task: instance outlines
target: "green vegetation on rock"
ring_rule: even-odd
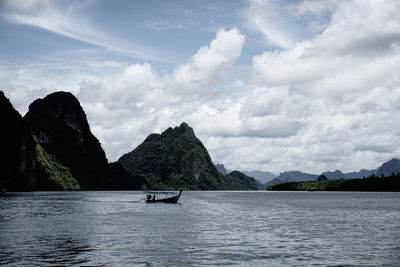
[[[47,153],[37,141],[35,136],[36,146],[36,157],[38,165],[38,170],[39,174],[37,180],[33,186],[33,189],[46,190],[77,190],[81,189],[79,183],[72,176],[69,169],[56,160],[54,156]]]

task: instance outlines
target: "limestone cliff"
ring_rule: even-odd
[[[14,108],[1,90],[0,93],[0,122],[1,126],[0,135],[0,173],[0,190],[4,188],[10,191],[19,191],[28,190],[35,181],[36,177],[35,143],[29,128],[18,112]]]
[[[0,154],[0,189],[6,189],[10,191],[45,190],[73,190],[80,189],[78,182],[72,176],[69,169],[56,160],[54,156],[46,153],[32,134],[28,126],[19,113],[13,107],[9,100],[4,96],[3,92],[0,92],[0,122],[2,126],[0,133],[0,143],[1,147]]]
[[[68,92],[55,92],[42,99],[35,100],[29,107],[29,111],[24,117],[37,139],[46,152],[54,155],[56,159],[69,168],[72,175],[78,182],[82,189],[140,189],[147,186],[141,178],[136,178],[129,174],[118,164],[109,164],[104,151],[101,146],[99,141],[91,132],[86,115],[77,98],[72,94]]]
[[[132,151],[122,156],[118,161],[127,171],[136,176],[143,177],[146,179],[152,189],[178,189],[182,188],[186,189],[203,190],[228,189],[256,189],[256,185],[254,180],[254,187],[246,187],[247,183],[243,183],[242,176],[233,178],[228,175],[223,176],[219,174],[209,155],[207,150],[199,139],[195,135],[193,129],[183,122],[179,127],[169,128],[161,134],[152,134],[147,137],[144,142]],[[250,178],[245,175],[245,179]]]

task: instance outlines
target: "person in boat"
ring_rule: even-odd
[[[151,200],[152,197],[151,194],[149,194],[145,197],[147,197],[147,200]]]
[[[156,199],[156,195],[154,193],[152,200],[155,200]]]

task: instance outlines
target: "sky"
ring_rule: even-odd
[[[317,174],[338,169],[345,172],[376,168],[384,162],[400,155],[400,0],[250,0],[246,1],[184,0],[111,1],[105,0],[54,1],[40,0],[0,0],[0,88],[23,116],[32,101],[59,90],[72,92],[79,100],[87,115],[92,132],[100,141],[111,163],[137,146],[152,132],[160,133],[166,129],[187,121],[208,150],[214,163],[224,164],[228,169],[270,171],[278,174],[283,171],[294,170]]]

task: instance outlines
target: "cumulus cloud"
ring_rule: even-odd
[[[210,99],[210,95],[216,94],[218,87],[225,83],[234,70],[234,62],[240,55],[246,38],[236,27],[229,30],[221,29],[216,34],[216,38],[207,46],[202,47],[191,58],[188,62],[176,67],[170,74],[161,75],[154,71],[149,63],[131,65],[124,69],[121,74],[109,76],[96,81],[87,80],[80,83],[79,98],[83,100],[94,125],[93,128],[102,140],[111,147],[108,151],[112,151],[112,160],[120,156],[123,149],[125,153],[134,148],[133,143],[137,145],[144,139],[146,135],[154,131],[161,131],[170,126],[176,125],[185,120],[192,122],[199,118],[198,108],[204,107],[204,102]],[[116,137],[111,132],[118,132],[119,139],[125,141],[113,142]],[[112,131],[107,130],[106,120],[114,127]],[[209,119],[206,113],[201,113],[203,119]]]
[[[166,76],[166,84],[167,90],[169,90],[176,94],[182,95],[210,93],[213,89],[226,79],[233,67],[234,61],[240,56],[245,40],[245,36],[241,34],[237,28],[233,28],[228,31],[224,29],[219,30],[216,35],[216,38],[207,46],[200,48],[198,52],[193,56],[189,62],[176,68],[171,76]]]
[[[360,1],[352,1],[348,3],[338,2],[337,9],[332,15],[332,20],[329,26],[319,35],[310,40],[299,43],[290,50],[266,52],[253,58],[253,67],[267,85],[274,85],[289,84],[292,88],[305,94],[309,93],[330,96],[339,96],[345,93],[351,93],[362,90],[373,85],[378,86],[390,86],[398,83],[399,79],[395,70],[399,61],[400,27],[397,12],[400,8],[399,3],[395,2],[385,3],[371,2],[367,4],[357,3]]]
[[[305,1],[295,8],[302,13],[331,13],[331,19],[322,32],[310,39],[298,43],[292,47],[284,50],[268,51],[253,57],[253,75],[258,84],[266,88],[288,88],[287,92],[282,91],[283,95],[278,96],[274,106],[267,108],[248,107],[246,113],[267,114],[281,109],[293,118],[306,119],[307,123],[295,139],[299,144],[296,149],[285,161],[296,162],[296,158],[303,157],[312,160],[314,167],[303,164],[302,169],[312,168],[317,170],[340,168],[349,169],[350,163],[356,165],[362,163],[364,168],[374,160],[382,159],[386,155],[400,153],[396,145],[399,141],[395,133],[399,121],[393,112],[397,112],[398,106],[395,102],[400,99],[400,78],[397,74],[400,65],[399,12],[400,4],[394,1],[341,1],[331,2],[326,6],[321,5],[321,1]],[[302,108],[306,108],[305,112],[295,114]],[[283,103],[291,103],[282,107]],[[272,98],[277,93],[271,93]],[[368,154],[367,160],[364,154]]]

